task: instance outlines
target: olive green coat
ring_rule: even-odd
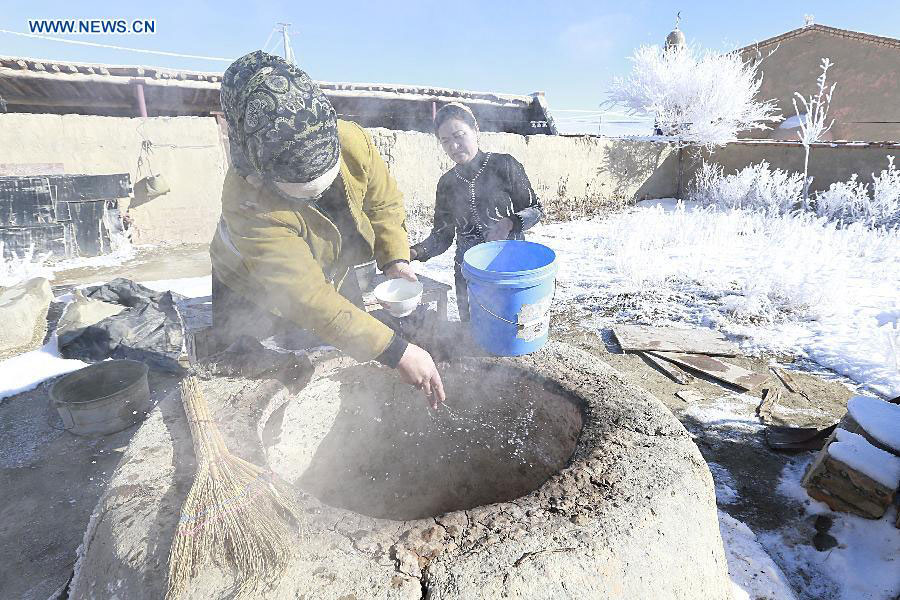
[[[350,209],[360,235],[348,242],[357,246],[344,249],[338,228],[320,212],[305,202],[287,200],[264,186],[255,188],[231,169],[226,175],[222,196],[222,221],[210,247],[212,266],[217,277],[232,290],[278,315],[314,332],[326,342],[346,352],[358,360],[371,360],[383,352],[392,340],[393,331],[340,295],[337,290],[352,265],[344,262],[374,257],[379,267],[398,259],[409,260],[409,247],[402,196],[368,133],[353,122],[337,121],[341,150],[340,171]]]

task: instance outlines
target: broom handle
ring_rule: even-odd
[[[212,420],[207,402],[200,388],[196,377],[188,376],[181,383],[182,396],[184,408],[192,435],[195,453],[199,461],[205,459],[210,461],[212,468],[217,469],[213,456],[227,453],[223,438]]]
[[[223,437],[209,411],[209,405],[200,387],[199,382],[194,376],[190,376],[181,381],[181,386],[184,409],[189,422],[194,445],[195,453],[199,462],[205,460],[213,477],[225,476],[220,459],[229,458],[232,463],[232,468],[241,468],[251,476],[258,476],[266,470],[230,454]]]

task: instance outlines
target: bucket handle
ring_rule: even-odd
[[[548,305],[547,311],[536,318],[523,323],[511,321],[494,313],[485,307],[472,292],[471,288],[468,289],[469,294],[469,298],[473,300],[480,308],[490,315],[497,319],[517,327],[517,330],[521,331],[533,325],[541,322],[549,313],[554,300],[556,290],[554,285],[554,292]]]
[[[73,432],[75,428],[74,425],[74,420],[71,415],[71,411],[66,407],[61,407],[69,413],[69,418],[73,423],[73,427],[66,427],[65,419],[58,413],[60,406],[55,403],[51,398],[49,402],[49,406],[57,409],[57,414],[59,414],[60,419],[63,423],[63,427],[56,426],[51,422],[53,419],[53,415],[52,411],[48,411],[46,422],[47,426],[58,431]],[[157,402],[153,402],[149,409],[144,412],[145,419],[153,409],[159,404],[160,400],[155,401]],[[80,434],[72,434],[76,436]],[[137,423],[136,421],[132,426]]]

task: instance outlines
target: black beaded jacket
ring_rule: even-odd
[[[438,182],[433,227],[429,237],[414,246],[418,260],[426,261],[445,252],[456,238],[455,270],[459,271],[465,251],[474,246],[485,241],[490,227],[495,223],[505,217],[512,219],[513,227],[508,239],[524,239],[523,232],[537,224],[544,215],[542,206],[532,187],[521,163],[508,154],[479,152],[469,163],[456,166],[442,176]]]

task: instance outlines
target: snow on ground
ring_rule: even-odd
[[[756,408],[759,404],[759,399],[749,394],[740,394],[736,393],[717,399],[716,403],[711,405],[697,404],[689,406],[685,411],[685,416],[703,424],[708,429],[715,429],[723,439],[734,436],[734,439],[744,439],[747,433],[755,433],[764,427],[754,415]]]
[[[88,365],[82,361],[61,358],[57,346],[57,339],[54,333],[47,344],[41,348],[0,361],[0,400],[18,393],[33,389],[47,379],[73,371]]]
[[[600,329],[612,322],[633,321],[651,324],[684,324],[713,327],[735,337],[747,354],[768,353],[801,355],[844,375],[884,397],[900,393],[900,329],[884,316],[900,309],[900,231],[874,231],[855,224],[842,229],[812,217],[770,216],[739,210],[722,211],[657,201],[648,207],[641,206],[609,217],[537,226],[528,238],[556,249],[559,265],[557,303],[577,303],[593,313],[587,325]]]
[[[726,505],[736,503],[739,498],[738,485],[728,469],[720,464],[713,462],[707,462],[708,466],[713,477],[717,505]]]
[[[718,511],[720,531],[725,548],[729,574],[732,580],[734,600],[795,600],[795,596],[784,574],[759,542],[756,535],[743,523],[720,510]]]
[[[828,533],[837,539],[839,545],[822,553],[808,543],[808,535],[787,530],[759,534],[758,539],[791,579],[804,580],[808,598],[843,600],[894,600],[900,592],[900,535],[893,525],[897,510],[893,506],[881,520],[872,520],[845,513],[833,512],[824,504],[810,498],[800,484],[803,474],[815,455],[808,453],[787,464],[778,483],[777,492],[800,503],[808,516],[826,515],[834,520]]]
[[[842,374],[884,396],[900,394],[900,296],[900,232],[874,232],[855,225],[841,229],[810,217],[768,217],[743,211],[719,211],[661,199],[603,218],[537,226],[527,237],[556,249],[559,265],[557,305],[575,305],[585,311],[584,326],[600,328],[615,322],[709,326],[733,336],[747,353],[795,354]],[[788,581],[803,581],[803,597],[846,600],[894,598],[900,590],[900,537],[891,523],[894,508],[884,519],[875,522],[836,512],[831,532],[840,544],[826,553],[815,550],[806,537],[782,530],[755,535],[745,524],[720,512],[720,526],[737,599],[794,600]],[[59,358],[54,337],[45,348],[0,362],[0,398],[36,386],[41,380],[82,367],[83,363]],[[758,398],[734,393],[713,406],[689,407],[688,415],[725,438],[759,430],[760,424],[751,415]],[[812,454],[788,464],[777,491],[801,503],[809,515],[829,513],[827,507],[808,498],[799,483]],[[192,298],[211,295],[210,277],[141,282],[156,291],[171,290]],[[453,285],[453,249],[426,263],[413,263],[417,272]],[[718,502],[724,506],[738,499],[738,486],[726,468],[712,463]],[[0,270],[0,283],[57,271],[60,267],[26,267],[6,264]],[[458,318],[452,291],[449,310],[451,318]],[[99,262],[123,260],[103,256]]]
[[[211,276],[202,276],[198,277],[150,281],[143,281],[138,283],[157,292],[171,291],[189,298],[196,298],[200,297],[211,296]]]
[[[22,259],[5,259],[0,262],[0,287],[6,287],[36,277],[42,277],[52,281],[56,273],[72,269],[89,268],[98,268],[117,266],[137,256],[137,249],[129,244],[123,244],[111,253],[93,257],[80,257],[49,263],[50,254],[37,255],[33,252],[27,252]],[[2,244],[0,244],[0,252],[2,252]]]
[[[747,354],[795,355],[814,372],[830,369],[883,396],[900,395],[900,295],[900,232],[876,232],[857,225],[841,228],[812,217],[768,216],[740,210],[715,210],[667,199],[644,202],[630,211],[596,219],[536,226],[526,237],[555,249],[559,264],[557,305],[573,305],[585,311],[583,326],[599,329],[616,322],[715,327],[733,337]],[[822,553],[809,544],[811,536],[794,539],[782,531],[754,535],[746,525],[721,512],[720,525],[737,598],[794,599],[788,579],[803,587],[802,598],[849,600],[892,598],[900,591],[900,538],[888,518],[873,522],[849,515],[835,514],[832,532],[842,546]],[[759,399],[735,393],[710,406],[692,406],[685,413],[724,439],[741,439],[762,428],[753,411]],[[813,505],[800,484],[808,457],[798,467],[785,471],[779,491],[808,507]],[[452,285],[452,250],[426,263],[413,263],[418,272]],[[725,467],[712,463],[718,504],[728,505],[738,498],[734,479]],[[826,506],[814,503],[820,513],[829,512]]]
[[[748,526],[720,510],[719,523],[736,600],[895,600],[900,591],[900,534],[894,526],[896,512],[892,507],[882,519],[875,521],[832,511],[824,504],[810,499],[800,482],[815,453],[810,452],[791,460],[782,472],[775,491],[784,501],[797,504],[801,511],[798,519],[782,529],[754,534]],[[723,396],[710,405],[694,405],[687,408],[684,415],[700,424],[706,432],[723,441],[750,443],[764,427],[753,415],[759,399],[747,394],[734,393]],[[715,462],[708,462],[714,480],[717,505],[725,507],[739,502],[740,484],[726,467]],[[834,520],[828,533],[837,539],[838,547],[821,552],[811,544],[815,531],[812,521],[817,515],[825,515]]]

